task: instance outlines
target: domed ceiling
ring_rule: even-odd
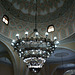
[[[68,9],[69,8],[70,8],[74,0],[68,0],[70,1],[66,0],[37,0],[37,11],[38,19],[38,23],[49,22],[51,20],[53,20],[59,17],[65,13]],[[23,20],[27,22],[28,20],[28,22],[32,22],[33,24],[35,17],[34,19],[36,7],[36,0],[2,0],[1,4],[2,2],[2,4],[6,9],[7,10],[14,16],[18,18],[19,19]]]
[[[44,35],[47,30],[47,26],[51,24],[53,24],[55,27],[55,32],[49,34],[51,35],[49,36],[51,39],[55,36],[57,36],[59,41],[60,40],[61,40],[68,37],[74,33],[75,33],[75,0],[37,0],[37,28],[40,34],[42,34],[44,37]],[[30,32],[28,33],[31,34],[33,32],[35,20],[35,14],[36,0],[0,0],[0,22],[1,20],[0,25],[0,33],[5,36],[11,39],[15,39],[15,34],[18,33],[20,34],[20,38],[22,36],[24,36],[24,32],[26,31]],[[3,15],[7,15],[9,18],[9,24],[7,27],[2,21],[2,19]]]

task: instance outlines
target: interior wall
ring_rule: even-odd
[[[9,65],[10,64],[0,63],[0,75],[14,75],[14,73],[13,66]]]
[[[69,43],[60,45],[58,46],[66,48],[70,49],[75,50],[75,42],[71,42],[73,43]]]

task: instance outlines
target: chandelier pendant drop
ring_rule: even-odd
[[[25,32],[25,37],[21,38],[19,38],[19,34],[16,34],[16,36],[17,40],[12,40],[12,43],[11,44],[14,49],[18,54],[19,57],[22,58],[24,63],[26,63],[27,67],[32,71],[36,73],[37,72],[41,69],[46,61],[46,59],[50,57],[52,53],[54,53],[55,48],[56,48],[59,43],[60,42],[55,40],[57,40],[57,36],[56,38],[55,36],[53,42],[52,40],[48,38],[48,34],[49,36],[48,32],[45,33],[45,37],[41,37],[41,36],[38,32],[36,27],[37,23],[37,0],[36,1],[36,6],[35,21],[35,28],[33,32],[34,35],[32,37],[32,34],[29,38],[28,33],[29,32]]]

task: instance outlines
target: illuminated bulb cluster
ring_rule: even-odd
[[[51,54],[52,54],[59,43],[60,42],[55,40],[57,40],[57,37],[54,37],[54,39],[52,42],[49,38],[48,40],[48,32],[45,33],[45,38],[38,37],[39,35],[39,33],[37,32],[35,32],[35,38],[33,37],[28,38],[28,32],[25,32],[25,38],[19,38],[19,34],[16,34],[16,36],[17,40],[15,41],[16,40],[12,40],[11,46],[12,45],[15,51],[17,51],[17,52],[19,56],[20,57],[21,57],[28,67],[29,68],[42,68],[42,67],[46,60],[46,58],[49,58]]]

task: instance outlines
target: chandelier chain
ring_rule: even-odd
[[[35,11],[35,29],[37,29],[37,0],[36,0]]]

